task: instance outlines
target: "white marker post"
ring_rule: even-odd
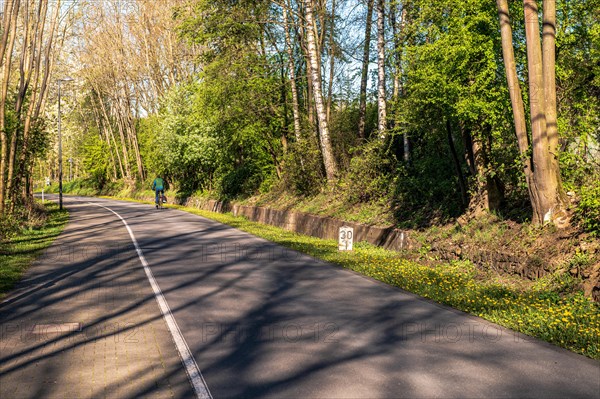
[[[42,196],[42,203],[44,203],[44,189],[42,189],[42,194],[41,192]]]
[[[348,226],[342,226],[339,230],[338,250],[343,251],[352,251],[353,243],[353,228]]]

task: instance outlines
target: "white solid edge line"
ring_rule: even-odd
[[[187,343],[184,338],[161,290],[153,275],[148,263],[145,258],[141,249],[130,227],[122,216],[108,207],[95,203],[89,202],[89,204],[95,205],[103,208],[113,213],[122,221],[126,228],[134,245],[147,277],[153,289],[155,298],[159,306],[164,319],[171,334],[188,377],[198,399],[212,399],[212,396],[204,379],[197,363],[191,352]]]

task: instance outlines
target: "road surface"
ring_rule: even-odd
[[[28,272],[23,281],[0,307],[0,398],[76,397],[105,398],[167,397],[262,398],[525,398],[600,398],[600,363],[348,271],[210,220],[173,209],[156,210],[150,205],[81,197],[65,197],[65,205],[70,212],[70,221],[65,231]]]

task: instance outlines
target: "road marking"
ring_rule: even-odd
[[[174,341],[184,367],[198,399],[212,399],[212,396],[204,379],[197,363],[194,358],[190,349],[182,334],[163,294],[153,275],[148,263],[145,258],[141,249],[130,227],[122,216],[108,207],[92,202],[89,203],[103,208],[115,214],[123,223],[129,233],[145,272],[154,292],[155,299],[158,303],[159,307]]]

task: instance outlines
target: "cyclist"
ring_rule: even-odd
[[[165,183],[163,179],[160,177],[156,177],[153,182],[152,187],[152,188],[155,192],[155,201],[156,207],[158,210],[161,201],[164,194]]]

